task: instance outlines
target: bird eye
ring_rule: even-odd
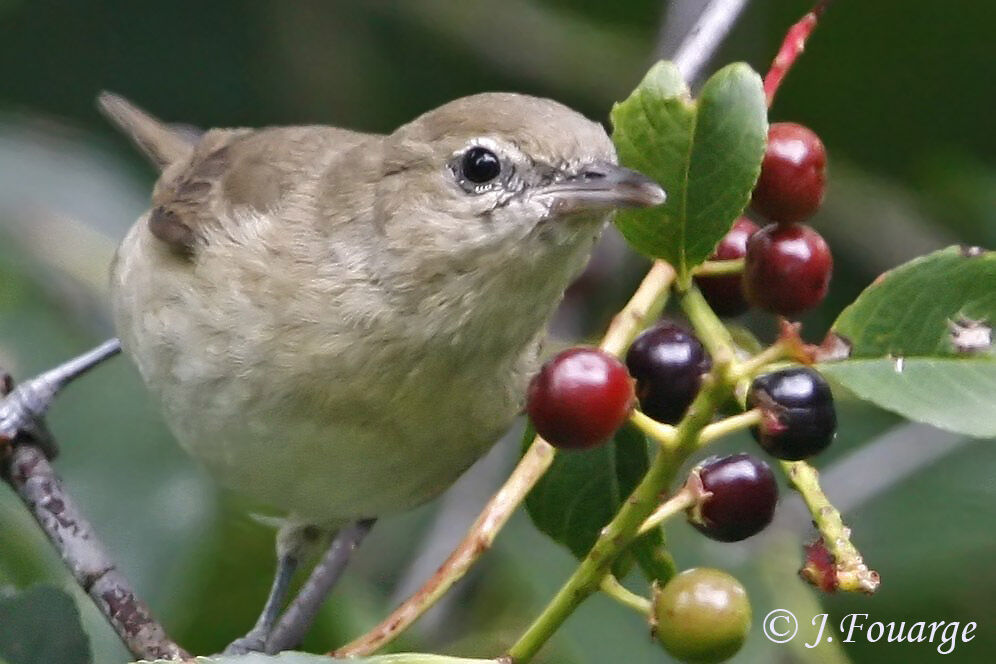
[[[486,183],[498,177],[501,171],[501,164],[497,156],[491,150],[478,146],[466,150],[461,162],[461,171],[464,178],[469,181],[478,184]]]

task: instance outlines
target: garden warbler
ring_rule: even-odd
[[[287,514],[292,521],[328,527],[409,509],[441,493],[496,440],[520,410],[527,381],[535,371],[546,324],[573,275],[582,268],[613,207],[661,204],[665,192],[645,176],[617,165],[614,147],[602,127],[555,101],[514,94],[481,94],[452,101],[383,136],[318,126],[210,130],[197,137],[164,124],[117,96],[104,92],[98,103],[161,170],[148,212],[140,216],[119,247],[111,269],[113,317],[125,351],[135,363],[179,442],[221,482]]]

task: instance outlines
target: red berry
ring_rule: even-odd
[[[818,136],[810,129],[795,123],[774,123],[769,127],[768,140],[759,178],[754,190],[752,200],[753,209],[773,221],[788,223],[801,221],[809,217],[819,208],[824,196],[826,176],[826,151]]]
[[[771,224],[752,235],[747,244],[743,285],[747,300],[753,305],[771,312],[787,316],[794,315],[813,308],[823,300],[827,292],[834,262],[830,250],[824,239],[810,227],[800,224],[781,225]]]
[[[832,392],[828,384],[819,373],[807,367],[801,367],[772,372],[755,378],[748,392],[747,401],[748,407],[761,409],[763,416],[761,424],[751,429],[753,436],[767,452],[778,458],[786,460],[803,460],[822,451],[834,440],[837,422]]]
[[[527,400],[527,411],[539,435],[556,447],[570,449],[590,448],[608,440],[627,419],[635,401],[633,382],[622,363],[613,356],[594,348],[579,347],[564,351],[545,364],[529,384]]]
[[[747,454],[739,454],[720,458],[714,457],[706,460],[696,469],[703,489],[711,494],[690,512],[689,518],[693,526],[710,538],[725,542],[741,541],[763,530],[772,521],[778,497],[778,487],[773,473],[766,463]]]
[[[704,276],[695,278],[695,282],[707,301],[716,313],[722,316],[735,316],[745,312],[750,307],[743,295],[742,275],[736,274],[723,276]],[[747,217],[740,217],[733,224],[731,229],[719,242],[709,260],[730,260],[745,257],[748,238],[758,230],[758,226]]]
[[[642,410],[646,415],[661,422],[675,423],[680,420],[700,389],[703,374],[711,369],[711,360],[701,344],[691,332],[670,322],[664,322],[642,333],[632,344],[626,355],[626,364],[630,373],[637,381],[636,390]]]

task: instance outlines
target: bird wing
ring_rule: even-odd
[[[362,142],[369,135],[323,126],[279,127],[260,129],[214,129],[197,136],[167,125],[119,96],[104,92],[98,99],[99,106],[111,120],[129,136],[162,172],[152,196],[152,208],[148,217],[148,228],[153,235],[178,254],[192,256],[198,243],[203,241],[206,229],[244,216],[235,212],[252,211],[270,213],[278,209],[287,196],[312,182],[336,158]]]

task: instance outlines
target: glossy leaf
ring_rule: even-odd
[[[668,61],[655,64],[629,98],[612,108],[613,138],[621,162],[657,180],[669,196],[663,205],[653,208],[619,211],[615,221],[626,239],[640,252],[669,261],[686,283],[692,268],[705,260],[747,204],[759,171],[767,133],[767,114],[761,80],[757,73],[741,62],[722,68],[705,83],[698,99],[693,101],[676,67]]]
[[[991,327],[996,318],[996,252],[951,247],[914,260],[884,274],[841,313],[832,330],[853,345],[848,360],[820,365],[819,370],[862,398],[914,420],[979,438],[996,436],[996,356],[992,348]]]
[[[400,653],[368,657],[341,659],[331,659],[326,655],[313,654],[300,652],[284,652],[276,655],[266,655],[258,653],[251,653],[244,655],[229,655],[213,657],[198,657],[192,660],[198,664],[328,664],[335,661],[348,662],[352,664],[496,664],[495,660],[472,659],[420,653]],[[153,663],[143,660],[134,664],[175,664],[174,660],[157,660]]]
[[[618,433],[613,440],[597,448],[581,451],[568,451],[558,452],[551,467],[526,498],[527,510],[537,528],[568,549],[578,558],[584,557],[596,540],[600,531],[611,519],[647,470],[648,463],[646,438],[637,430],[626,424]]]
[[[80,624],[80,617],[73,599],[60,589],[46,586],[36,586],[10,596],[0,597],[0,659],[10,664],[89,664],[91,660],[89,641]]]

